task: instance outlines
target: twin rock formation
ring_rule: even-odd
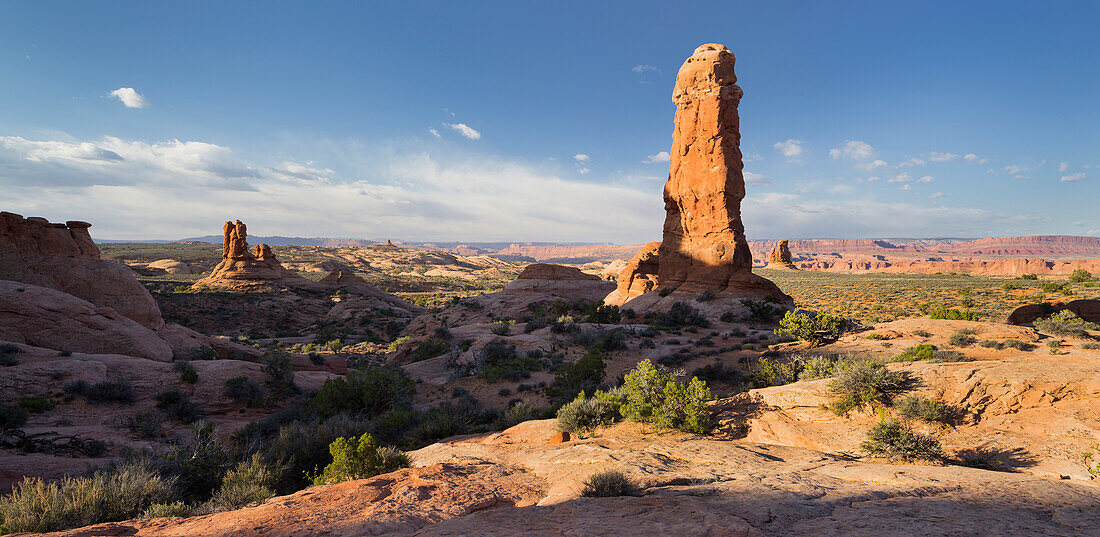
[[[669,176],[664,189],[666,215],[662,243],[651,243],[635,256],[619,275],[618,288],[605,299],[605,303],[630,307],[639,310],[664,307],[682,299],[709,292],[721,297],[769,298],[790,305],[793,300],[770,281],[751,273],[752,259],[741,218],[740,204],[745,195],[742,154],[739,148],[740,140],[738,106],[743,93],[736,83],[734,55],[721,44],[707,44],[699,47],[680,69],[673,95],[676,110]]]
[[[209,276],[195,283],[200,286],[232,286],[252,282],[267,283],[305,283],[306,280],[294,272],[283,267],[267,244],[259,244],[252,251],[247,242],[247,227],[238,219],[236,222],[226,222],[223,227],[222,261],[214,268]]]

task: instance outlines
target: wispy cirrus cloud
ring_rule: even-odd
[[[455,131],[461,135],[471,140],[479,140],[481,137],[481,133],[473,128],[464,123],[444,123],[443,125]]]

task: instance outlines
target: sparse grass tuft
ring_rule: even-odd
[[[870,455],[884,457],[892,460],[909,461],[916,460],[939,461],[944,457],[939,441],[930,436],[916,432],[908,425],[897,419],[888,418],[882,420],[868,431],[866,440],[861,445],[861,449]]]
[[[628,496],[637,496],[641,494],[639,487],[623,472],[616,470],[606,470],[592,475],[585,481],[581,494],[585,497],[605,497]]]

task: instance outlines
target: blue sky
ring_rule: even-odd
[[[1095,2],[781,2],[461,3],[269,2],[108,3],[0,1],[0,209],[59,220],[88,219],[97,239],[168,239],[218,233],[224,219],[242,218],[254,234],[427,240],[640,242],[659,239],[674,108],[670,98],[677,69],[699,43],[722,42],[737,56],[748,195],[742,208],[749,238],[993,236],[1044,234],[1100,235],[1100,39],[1100,8]]]

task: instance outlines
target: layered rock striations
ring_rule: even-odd
[[[247,243],[247,227],[238,219],[236,222],[226,222],[223,227],[222,261],[213,269],[210,275],[198,281],[195,285],[212,286],[231,286],[236,284],[259,283],[265,282],[291,284],[308,282],[295,273],[283,267],[267,244],[257,245],[253,251]]]
[[[673,95],[676,110],[669,176],[664,189],[666,217],[661,245],[658,251],[659,263],[657,277],[663,301],[653,300],[647,307],[707,293],[730,297],[768,298],[787,304],[792,300],[770,281],[752,274],[752,258],[741,219],[740,204],[745,195],[739,128],[738,106],[742,95],[734,70],[735,58],[723,45],[707,44],[699,47],[680,69]]]
[[[0,279],[26,283],[56,289],[102,307],[108,307],[150,329],[160,330],[164,325],[159,307],[147,290],[138,282],[129,268],[100,258],[100,251],[91,239],[88,229],[91,225],[86,222],[70,221],[63,224],[36,217],[28,218],[9,212],[0,212]]]
[[[627,264],[617,275],[617,288],[603,300],[605,304],[620,306],[630,300],[656,289],[658,285],[659,251],[662,243],[652,242],[645,245]]]

